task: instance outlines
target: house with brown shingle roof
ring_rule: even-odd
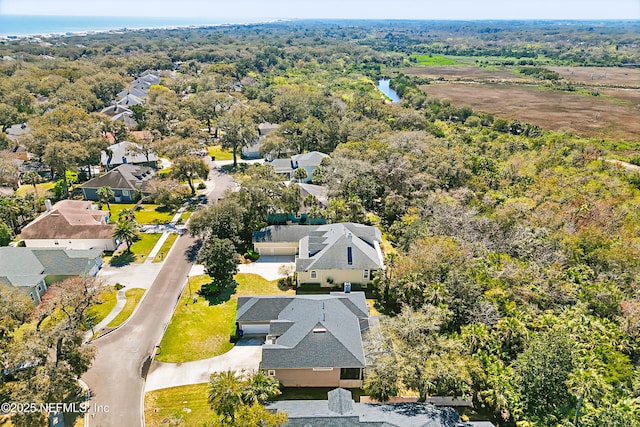
[[[109,212],[100,210],[90,201],[64,200],[55,204],[23,229],[20,238],[27,247],[46,248],[89,249],[97,248],[106,251],[112,251],[116,249],[116,243],[113,237],[114,225],[109,224]]]

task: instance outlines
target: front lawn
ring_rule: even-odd
[[[115,308],[117,301],[116,294],[117,296],[117,290],[112,286],[107,286],[101,293],[98,299],[98,302],[89,308],[88,313],[89,318],[92,318],[93,324],[96,325],[101,321]]]
[[[231,151],[222,149],[221,146],[211,146],[207,147],[208,156],[215,156],[215,160],[231,160],[233,159],[233,155]]]
[[[141,204],[138,210],[135,211],[135,219],[138,224],[166,224],[170,222],[175,214],[175,211],[156,204]],[[117,204],[114,203],[110,204],[111,220],[110,222],[115,223],[119,217],[120,213],[123,209],[133,209],[136,204]],[[104,204],[103,209],[105,210],[108,208]]]
[[[175,312],[162,340],[160,353],[156,356],[156,360],[163,362],[182,362],[198,360],[208,358],[222,354],[230,350],[234,345],[229,341],[235,325],[235,316],[238,296],[261,295],[282,295],[293,291],[284,292],[278,289],[276,281],[268,281],[260,276],[253,274],[237,274],[235,277],[237,284],[236,288],[225,291],[218,297],[216,302],[212,303],[200,296],[195,304],[192,299],[200,288],[211,280],[206,275],[190,277],[191,298],[188,285],[186,286]]]
[[[107,261],[113,266],[120,266],[127,265],[133,262],[138,263],[143,263],[151,251],[162,235],[161,233],[140,233],[139,238],[131,247],[131,252],[128,252],[124,249],[113,254],[113,256]]]
[[[165,258],[178,236],[178,234],[170,233],[160,249],[156,255],[153,260],[154,263],[162,262]]]
[[[126,301],[125,305],[122,311],[106,326],[109,328],[114,328],[119,326],[128,319],[135,309],[145,292],[145,289],[137,288],[133,288],[126,291]]]
[[[50,197],[46,195],[48,191],[52,190],[55,185],[55,182],[46,182],[37,184],[36,185],[38,197]],[[28,194],[34,194],[34,190],[33,185],[27,184],[20,186],[16,191],[16,195],[24,197]]]
[[[208,403],[208,395],[209,391],[207,382],[202,384],[190,385],[170,388],[153,391],[146,393],[144,402],[145,420],[146,425],[150,427],[157,427],[170,425],[167,421],[174,419],[181,419],[184,421],[179,425],[190,426],[198,426],[210,423],[206,425],[220,425],[220,420]]]
[[[162,233],[139,233],[139,239],[131,245],[131,250],[136,256],[135,263],[141,263],[145,261],[147,257],[158,241],[162,235]]]

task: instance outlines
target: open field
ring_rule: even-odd
[[[402,70],[403,74],[414,75],[435,80],[458,81],[504,82],[530,82],[530,78],[518,74],[515,68],[508,68],[504,67],[496,68],[483,68],[476,66],[458,66],[450,65],[448,66],[431,66],[413,67]]]
[[[590,86],[600,86],[640,88],[640,69],[636,68],[616,67],[568,67],[548,67],[547,68],[560,74],[561,78],[579,84]]]
[[[542,82],[517,74],[514,68],[487,69],[476,67],[435,66],[431,67],[415,67],[405,70],[406,74],[432,78],[438,81],[419,87],[430,97],[451,101],[455,105],[467,105],[480,112],[490,113],[500,117],[536,124],[546,129],[569,131],[581,136],[621,140],[637,140],[640,133],[640,90],[640,69],[592,67],[549,67],[561,75],[561,81],[575,86],[576,91],[562,91],[543,86]],[[590,95],[596,91],[600,96]]]

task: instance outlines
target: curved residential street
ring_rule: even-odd
[[[157,276],[132,317],[120,328],[94,341],[96,355],[92,366],[81,379],[88,385],[91,395],[90,407],[87,418],[89,427],[143,426],[143,402],[145,378],[156,349],[170,320],[193,263],[187,259],[186,252],[195,240],[186,234],[177,239]],[[213,183],[213,189],[208,192],[209,200],[217,200],[223,196],[225,190],[231,186],[234,180],[228,175],[215,170],[210,173]]]

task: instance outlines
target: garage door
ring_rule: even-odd
[[[263,256],[273,256],[292,255],[296,255],[297,251],[297,247],[258,247],[258,252]]]
[[[255,324],[251,325],[243,325],[242,327],[243,335],[264,335],[268,334],[269,330],[269,324]]]

